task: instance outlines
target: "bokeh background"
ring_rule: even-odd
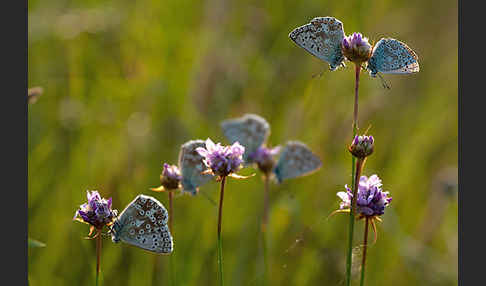
[[[139,193],[153,195],[167,206],[167,195],[148,191],[158,185],[162,162],[176,163],[180,145],[188,140],[209,138],[227,144],[218,124],[225,119],[256,112],[271,123],[272,132],[268,143],[273,146],[295,138],[306,143],[322,158],[323,167],[314,174],[272,186],[268,244],[269,268],[267,285],[344,285],[344,279],[348,224],[348,215],[327,216],[340,205],[336,193],[351,181],[351,158],[346,149],[351,140],[354,76],[352,65],[331,73],[327,65],[294,44],[287,36],[290,31],[317,16],[334,16],[343,22],[346,35],[358,30],[375,42],[384,36],[394,37],[406,43],[418,54],[421,72],[413,75],[384,75],[392,90],[384,89],[379,79],[361,73],[359,126],[362,132],[371,125],[369,132],[376,138],[375,153],[367,160],[364,175],[378,174],[394,199],[378,227],[378,240],[368,251],[366,285],[458,285],[458,234],[457,191],[458,133],[458,41],[457,1],[308,1],[138,0],[98,1],[32,0],[28,2],[28,85],[43,87],[44,93],[35,104],[29,105],[28,158],[28,236],[47,244],[42,248],[29,248],[28,277],[31,285],[94,285],[95,242],[83,239],[88,234],[88,226],[71,220],[75,211],[86,199],[86,190],[98,189],[104,197],[112,197],[114,207],[120,211]],[[260,225],[263,203],[263,182],[259,173],[246,181],[229,180],[224,203],[223,234],[225,285],[264,285]],[[174,201],[175,285],[217,285],[217,247],[216,232],[218,184],[211,182],[201,188],[199,196],[178,195]],[[114,244],[107,236],[103,243],[101,270],[103,285],[169,285],[169,256],[156,256],[125,244]],[[359,258],[363,227],[361,220],[355,231],[356,258]],[[242,174],[258,172],[248,167]]]

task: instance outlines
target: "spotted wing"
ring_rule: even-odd
[[[167,224],[168,218],[168,213],[164,206],[159,201],[152,197],[144,195],[138,195],[123,211],[118,217],[112,228],[112,240],[115,242],[121,241],[141,248],[152,252],[164,254],[170,254],[173,250],[173,239]]]
[[[200,174],[207,169],[203,161],[203,157],[196,151],[196,148],[201,147],[205,148],[205,142],[202,140],[192,140],[182,144],[179,155],[179,166],[181,173],[182,177],[182,181],[181,183],[183,191],[188,192],[194,195],[198,192],[198,187],[204,184],[210,180],[214,176],[210,174]]]
[[[246,114],[240,118],[224,120],[221,125],[224,135],[232,144],[237,141],[246,148],[243,157],[246,163],[251,163],[247,157],[254,152],[265,143],[270,133],[270,126],[265,119],[255,114]]]
[[[320,59],[330,64],[331,71],[335,70],[343,63],[344,59],[341,49],[341,44],[344,38],[344,31],[342,22],[332,17],[315,17],[310,23],[297,28],[292,31],[289,36],[296,44]]]
[[[281,154],[273,171],[279,183],[286,179],[307,175],[321,167],[322,163],[319,157],[314,154],[305,144],[297,141],[289,141],[281,152]]]
[[[395,39],[387,38],[383,38],[378,41],[373,50],[372,56],[369,60],[367,66],[371,76],[375,77],[378,72],[392,74],[405,74],[414,73],[419,71],[418,57],[412,49],[411,49],[405,44]]]

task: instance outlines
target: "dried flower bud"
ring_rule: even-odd
[[[359,33],[353,33],[351,36],[345,37],[342,41],[341,49],[343,54],[348,60],[357,64],[368,61],[371,56],[372,52],[372,48],[368,41],[368,39],[364,37]]]
[[[374,149],[374,139],[372,136],[368,136],[364,135],[360,136],[356,135],[352,143],[349,147],[348,149],[352,154],[354,156],[358,158],[364,158],[372,154]]]

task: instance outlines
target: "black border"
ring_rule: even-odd
[[[458,1],[459,36],[458,47],[459,52],[458,91],[459,136],[458,149],[459,176],[458,251],[459,285],[480,285],[485,282],[476,282],[483,280],[485,251],[485,238],[482,232],[484,227],[485,208],[482,204],[486,197],[482,182],[486,177],[482,174],[486,169],[481,162],[485,162],[485,154],[482,150],[483,136],[486,130],[484,117],[486,113],[482,102],[484,98],[485,70],[486,63],[481,46],[486,47],[484,43],[484,22],[485,16],[483,10],[470,1]]]
[[[9,285],[27,285],[27,250],[28,224],[27,217],[28,199],[27,192],[28,184],[27,139],[28,129],[27,82],[28,53],[27,49],[28,33],[28,1],[9,1],[3,3],[1,11],[3,15],[0,19],[0,26],[2,30],[2,43],[1,47],[2,63],[2,82],[3,90],[0,117],[3,132],[2,141],[2,202],[0,212],[2,218],[2,256],[4,263],[2,269],[2,277],[6,278],[2,284]]]

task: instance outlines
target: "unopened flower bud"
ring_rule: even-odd
[[[354,156],[358,158],[364,158],[372,154],[374,149],[374,139],[372,136],[368,136],[364,135],[360,136],[356,135],[352,143],[349,147],[348,149],[352,154]]]

